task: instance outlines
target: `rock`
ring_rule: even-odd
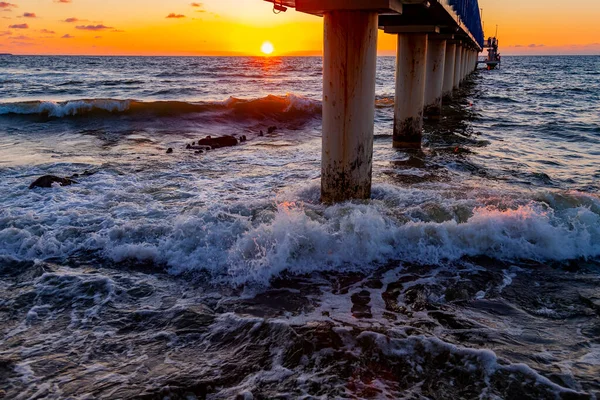
[[[51,188],[54,183],[58,183],[61,186],[68,186],[74,184],[79,183],[69,178],[63,178],[51,175],[47,175],[39,178],[30,185],[28,189],[33,189],[37,187],[44,188]]]
[[[172,148],[168,148],[166,152],[166,154],[171,154],[173,153],[173,149]]]
[[[270,134],[276,131],[277,129],[277,127],[275,126],[271,126],[270,128],[269,126],[267,133]]]
[[[188,144],[186,145],[186,149],[191,149],[192,147],[192,145]],[[195,142],[192,143],[195,145]]]
[[[217,148],[226,147],[230,147],[238,145],[238,140],[232,136],[227,136],[212,138],[209,136],[206,138],[198,141],[198,146],[208,146],[213,149]]]
[[[242,142],[246,142],[247,141],[247,137],[244,135],[243,134],[240,138],[241,143]]]
[[[263,131],[261,129],[258,135],[259,137],[263,137],[264,135]]]

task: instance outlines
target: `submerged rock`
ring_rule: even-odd
[[[212,148],[212,149],[224,147],[232,147],[237,145],[238,141],[235,137],[231,136],[225,136],[213,138],[210,136],[208,136],[204,139],[202,139],[197,142],[198,146],[208,146]]]
[[[168,148],[166,152],[166,154],[171,154],[173,153],[173,149],[172,148]]]
[[[38,187],[43,188],[51,188],[55,182],[62,186],[68,186],[74,184],[79,183],[69,178],[63,178],[51,175],[46,175],[39,178],[32,183],[29,187],[29,189],[33,189]]]

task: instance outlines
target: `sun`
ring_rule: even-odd
[[[271,55],[274,51],[275,50],[273,45],[271,42],[267,41],[263,43],[261,47],[261,52],[266,55]]]

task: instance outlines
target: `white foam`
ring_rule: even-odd
[[[182,205],[169,206],[151,195],[144,179],[103,173],[74,186],[30,192],[25,187],[5,202],[19,206],[0,209],[0,255],[23,260],[62,258],[84,251],[98,253],[115,262],[130,260],[148,261],[166,265],[173,275],[206,270],[216,279],[234,284],[256,283],[265,284],[285,271],[294,274],[333,270],[368,270],[393,260],[438,265],[464,257],[484,255],[505,260],[520,260],[557,261],[600,256],[600,216],[594,209],[600,202],[595,196],[578,194],[570,198],[571,203],[550,207],[547,202],[520,198],[512,204],[499,206],[487,204],[485,198],[462,199],[449,196],[438,190],[406,189],[383,185],[375,187],[376,199],[368,203],[347,203],[326,207],[314,202],[318,187],[311,185],[277,196],[278,204],[274,205],[268,200],[242,200],[236,203],[214,201],[204,208],[193,207],[181,214]],[[454,218],[439,223],[427,213],[438,213],[439,209]],[[455,214],[455,209],[468,209],[471,216],[463,223]],[[182,201],[193,201],[188,192],[182,190]]]

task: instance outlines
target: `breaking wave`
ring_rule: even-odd
[[[213,102],[158,101],[148,102],[133,100],[105,99],[85,99],[60,102],[44,101],[36,101],[9,103],[0,103],[0,116],[30,116],[40,118],[54,119],[59,118],[91,117],[95,116],[103,118],[111,114],[139,117],[155,116],[160,117],[172,117],[183,116],[187,114],[209,114],[214,113],[247,119],[263,119],[267,118],[285,120],[318,117],[321,112],[321,102],[316,100],[292,94],[281,96],[269,95],[265,97],[253,99],[242,99],[231,97],[225,101]]]
[[[500,206],[481,200],[446,199],[434,205],[428,191],[412,191],[385,186],[377,188],[378,195],[368,204],[347,203],[326,207],[311,201],[318,188],[311,187],[293,195],[299,202],[290,200],[273,203],[267,199],[247,204],[214,205],[181,214],[175,210],[167,212],[141,194],[132,197],[132,192],[111,188],[111,201],[105,205],[104,195],[88,197],[96,184],[84,183],[65,190],[57,188],[75,207],[55,207],[50,200],[43,210],[48,219],[42,220],[34,213],[6,209],[0,212],[0,256],[23,260],[66,258],[82,253],[92,252],[113,263],[132,261],[162,265],[172,274],[207,272],[217,280],[236,285],[251,283],[265,285],[282,274],[304,274],[319,271],[358,271],[375,268],[389,262],[409,262],[428,265],[440,265],[466,257],[485,256],[503,260],[563,261],[600,256],[600,200],[595,196],[580,194],[549,194],[542,198]],[[133,207],[131,215],[117,206],[119,198],[127,199]],[[140,215],[138,210],[147,209],[147,214]]]

